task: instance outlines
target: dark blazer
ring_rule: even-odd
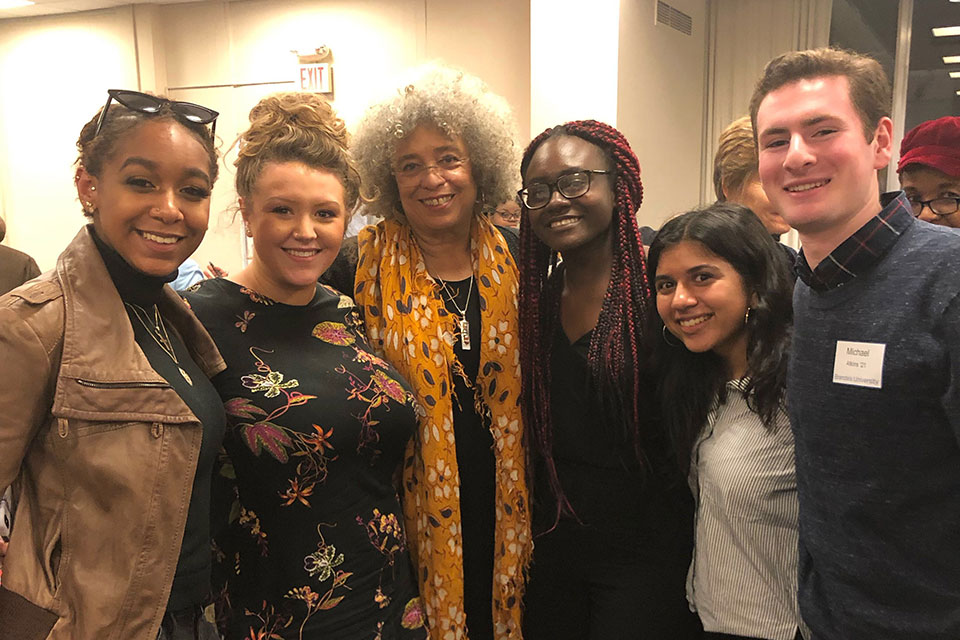
[[[0,245],[0,295],[4,294],[41,274],[35,261],[27,254],[5,246]]]

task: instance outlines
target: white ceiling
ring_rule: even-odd
[[[134,4],[170,4],[191,2],[196,0],[36,0],[34,5],[9,9],[0,9],[0,20],[10,18],[69,13]]]

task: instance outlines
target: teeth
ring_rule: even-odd
[[[288,253],[294,256],[299,257],[311,257],[317,254],[319,250],[303,250],[285,249]]]
[[[565,218],[561,219],[555,220],[550,223],[550,229],[566,227],[579,221],[579,218]]]
[[[683,327],[690,327],[698,325],[706,321],[711,316],[707,315],[703,315],[697,317],[678,321],[678,324]]]
[[[143,231],[140,231],[141,234],[144,238],[160,244],[173,244],[180,240],[175,236],[162,236]]]
[[[824,180],[819,182],[800,185],[789,187],[788,186],[787,191],[792,192],[802,192],[825,185],[829,180]]]
[[[450,201],[454,196],[452,195],[447,195],[434,198],[424,199],[423,202],[429,206],[437,206],[445,203]]]

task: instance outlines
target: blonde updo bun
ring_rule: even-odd
[[[271,162],[301,162],[313,168],[327,170],[338,176],[344,188],[346,210],[351,213],[361,195],[361,183],[360,176],[348,151],[349,136],[343,120],[338,117],[329,103],[318,95],[299,92],[281,92],[264,97],[249,112],[250,127],[240,136],[238,156],[234,163],[236,167],[236,189],[238,196],[249,198],[265,165]]]

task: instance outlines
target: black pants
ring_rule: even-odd
[[[526,596],[524,640],[688,640],[700,637],[701,629],[697,617],[689,611],[685,596],[685,579],[689,558],[681,543],[676,550],[662,544],[652,544],[627,533],[620,535],[592,530],[564,521],[555,530],[536,539],[535,555]]]

